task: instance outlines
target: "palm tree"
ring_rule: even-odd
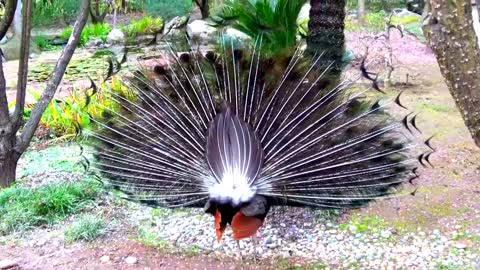
[[[344,28],[345,10],[346,0],[311,0],[310,3],[311,7],[310,11],[309,30],[309,34],[307,38],[307,48],[310,53],[315,54],[323,53],[322,59],[319,62],[319,67],[325,67],[333,62],[332,68],[329,76],[330,80],[326,80],[322,83],[327,87],[338,80],[341,72],[342,59],[344,52],[344,41],[345,43]]]

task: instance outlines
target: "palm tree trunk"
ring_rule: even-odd
[[[336,84],[340,77],[342,66],[342,59],[344,52],[344,43],[345,41],[344,30],[345,8],[346,0],[311,0],[310,3],[311,4],[309,25],[309,34],[307,38],[307,50],[312,54],[318,55],[324,53],[318,64],[320,68],[324,68],[333,63],[331,70],[329,73],[329,79],[321,82],[325,88],[329,85]]]

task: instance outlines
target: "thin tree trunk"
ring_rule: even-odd
[[[358,0],[358,9],[357,13],[358,17],[358,21],[362,23],[364,18],[365,12],[365,0]]]
[[[340,77],[342,66],[342,59],[344,52],[344,44],[345,40],[344,31],[345,9],[346,0],[310,0],[311,7],[310,11],[309,30],[309,34],[307,38],[307,49],[311,54],[316,55],[324,54],[318,63],[319,68],[324,68],[332,64],[329,74],[320,83],[322,87],[326,88],[330,85],[336,85]]]
[[[23,119],[23,107],[25,101],[26,83],[26,75],[28,71],[28,45],[22,43],[22,55],[20,63],[16,105],[16,109],[11,117],[8,113],[8,105],[2,101],[6,100],[6,85],[1,61],[0,64],[0,187],[5,187],[11,185],[15,180],[15,172],[18,160],[29,145],[35,131],[46,108],[51,101],[62,79],[68,64],[78,44],[80,36],[88,18],[90,4],[90,0],[83,0],[80,14],[74,26],[73,32],[55,67],[53,75],[39,101],[35,106],[30,117],[24,126],[22,125]],[[24,9],[23,17],[24,24],[23,28],[22,39],[26,39],[30,37],[31,21],[31,0],[27,0]],[[22,133],[17,136],[17,131],[22,126]],[[22,106],[18,106],[18,104],[23,104]]]
[[[441,72],[461,114],[476,144],[480,147],[480,53],[476,34],[473,27],[472,20],[472,9],[470,0],[430,0],[430,6],[432,10],[424,20],[424,29],[423,29],[430,46],[436,55]]]

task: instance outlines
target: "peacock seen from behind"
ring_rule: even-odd
[[[179,53],[172,49],[164,55],[164,63],[148,70],[136,72],[125,82],[134,98],[112,91],[112,101],[118,105],[118,110],[106,110],[103,120],[94,120],[99,129],[89,134],[96,143],[95,168],[106,182],[122,192],[131,200],[162,207],[201,207],[215,217],[215,228],[219,242],[229,224],[232,229],[234,238],[238,240],[252,236],[258,231],[272,206],[290,206],[343,209],[360,207],[375,199],[392,196],[401,184],[416,177],[416,163],[428,161],[428,153],[418,158],[413,154],[419,146],[411,137],[414,130],[409,127],[409,115],[399,122],[385,111],[390,105],[400,104],[399,98],[388,101],[371,101],[366,90],[359,90],[344,82],[326,88],[324,82],[329,68],[317,68],[322,55],[307,56],[299,47],[287,61],[280,62],[262,56],[261,40],[247,50],[239,50],[224,41],[218,50],[202,52],[195,50]]]

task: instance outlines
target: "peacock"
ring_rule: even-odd
[[[193,46],[183,53],[171,48],[163,53],[161,64],[138,70],[123,79],[129,93],[110,92],[117,109],[106,109],[102,118],[91,120],[99,128],[89,133],[95,144],[95,171],[101,174],[103,180],[133,201],[161,207],[197,207],[214,216],[217,239],[221,241],[226,228],[230,226],[236,241],[253,236],[261,228],[271,206],[290,206],[329,209],[345,209],[361,207],[376,199],[394,196],[401,186],[418,177],[418,164],[427,166],[432,149],[417,156],[421,148],[430,147],[429,141],[418,143],[413,133],[420,134],[411,113],[398,120],[387,111],[392,106],[402,106],[399,96],[390,100],[374,100],[368,89],[359,89],[347,81],[325,84],[329,79],[329,65],[320,65],[322,54],[310,55],[300,45],[286,60],[278,61],[263,54],[260,38],[246,49],[239,49],[223,39],[215,50],[200,51]]]

